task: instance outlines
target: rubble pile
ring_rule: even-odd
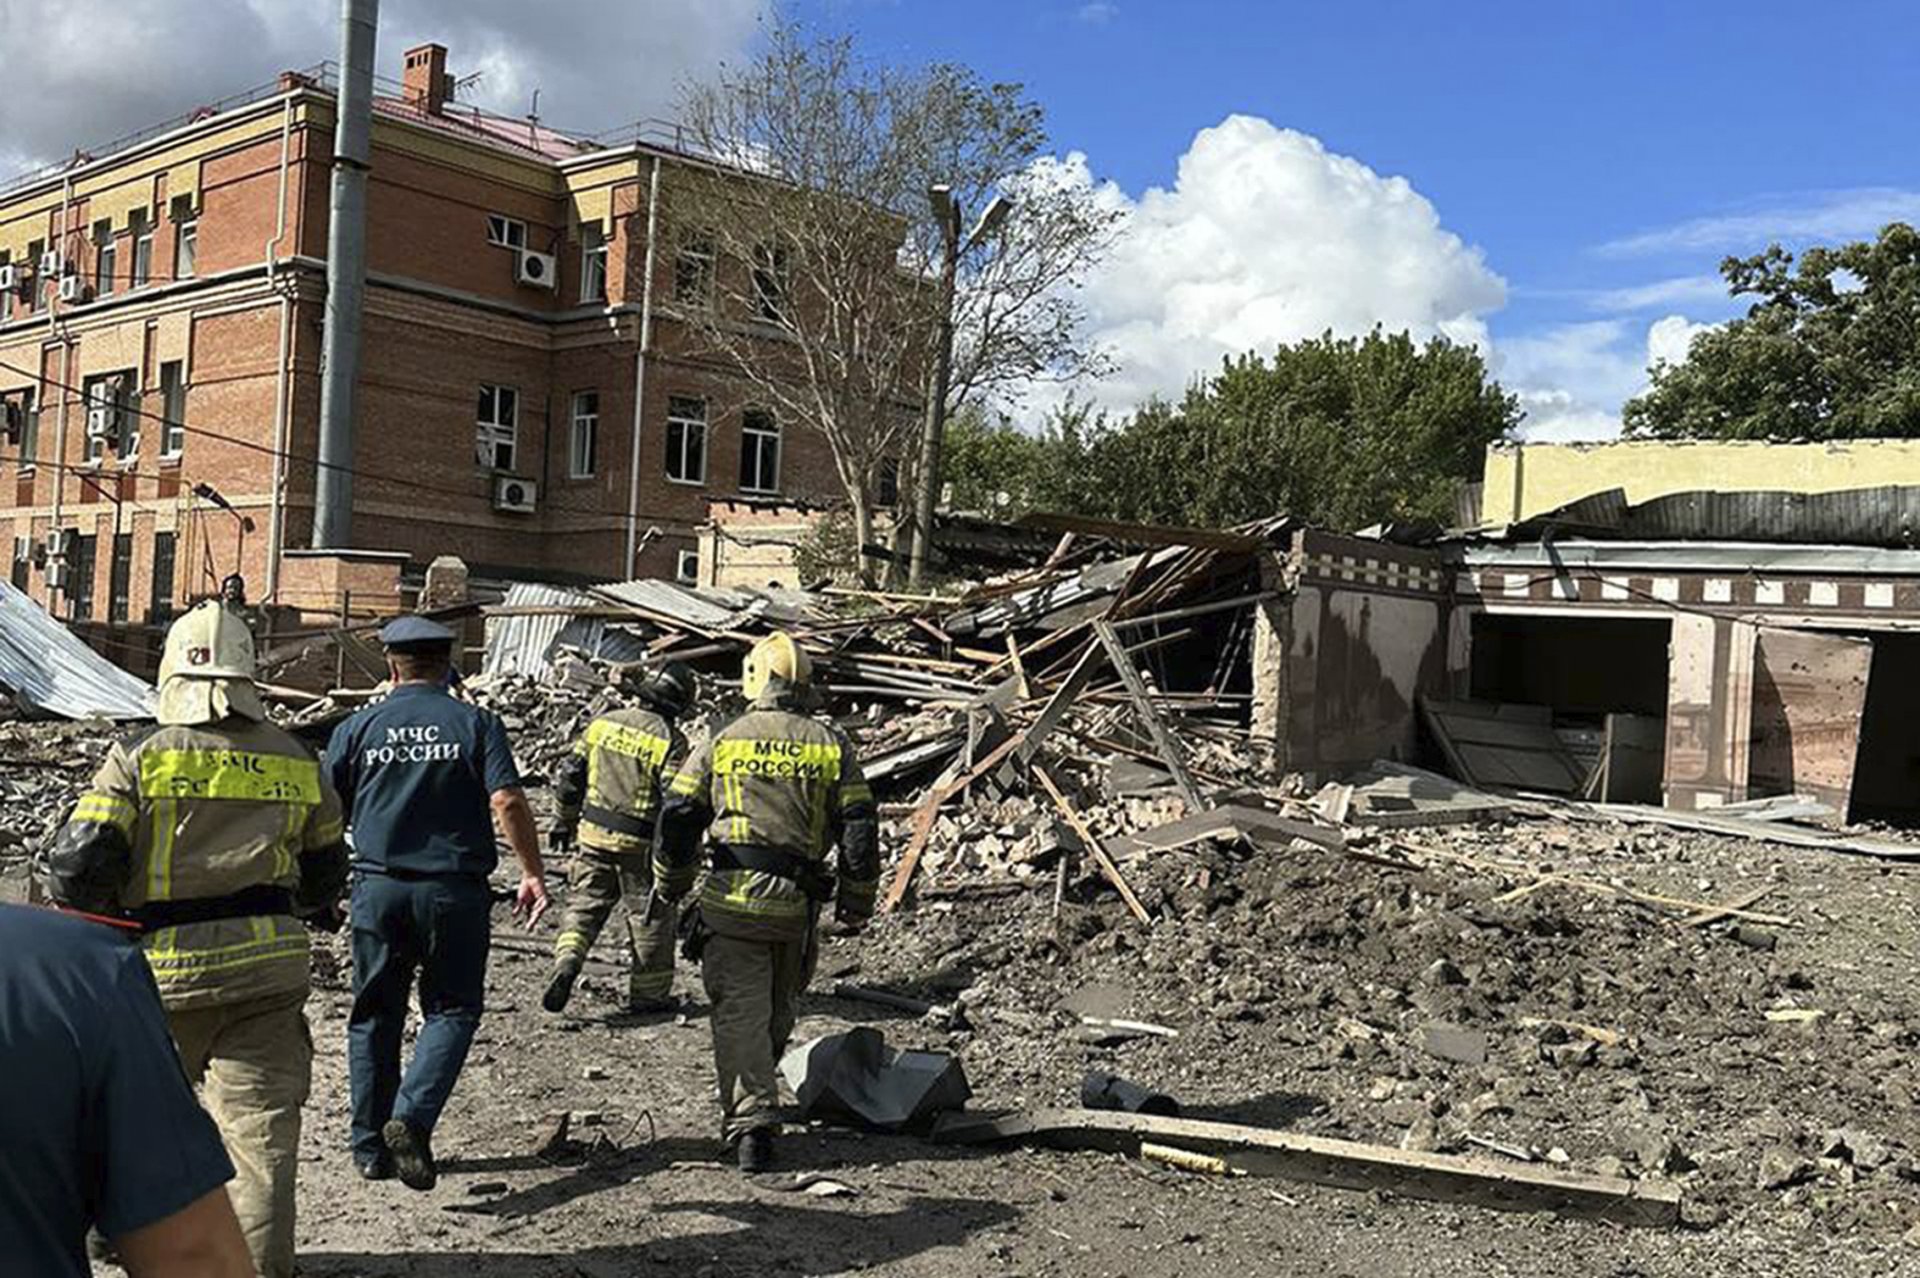
[[[125,729],[101,720],[13,720],[0,721],[0,865],[25,859],[56,830],[66,814],[94,774],[111,744]]]

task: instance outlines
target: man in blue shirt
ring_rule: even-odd
[[[494,829],[496,819],[522,870],[514,911],[532,928],[549,904],[536,830],[501,719],[448,694],[453,631],[423,617],[402,617],[382,629],[393,687],[387,698],[362,709],[336,728],[325,756],[347,816],[355,873],[350,909],[355,997],[348,1028],[353,1159],[368,1180],[397,1175],[412,1189],[431,1189],[437,1179],[430,1139],[469,1050],[483,1008],[491,897],[488,880],[497,862]],[[408,1000],[417,973],[424,1022],[403,1078],[400,1057]]]
[[[241,1278],[255,1273],[225,1188],[234,1173],[216,1127],[194,1098],[175,1051],[153,977],[138,946],[101,922],[17,905],[0,905],[0,1076],[7,1080],[0,1104],[0,1274],[83,1278],[90,1273],[84,1240],[91,1226],[113,1239],[123,1265],[134,1278]]]

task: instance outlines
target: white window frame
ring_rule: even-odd
[[[569,479],[589,479],[597,474],[599,411],[599,394],[597,390],[581,390],[572,395],[570,405],[569,460]]]
[[[528,243],[528,228],[524,221],[498,214],[489,214],[487,218],[487,242],[492,245],[506,248],[516,251],[525,251]]]
[[[705,399],[693,396],[670,396],[668,402],[667,428],[664,434],[666,444],[665,473],[668,482],[693,486],[705,486],[707,479],[710,432],[708,405]],[[687,475],[689,431],[696,431],[700,442],[698,475]],[[694,416],[686,410],[688,405],[698,405],[698,415]],[[676,427],[681,430],[677,450],[674,433]],[[683,473],[676,476],[676,468]]]
[[[695,233],[682,241],[676,253],[675,262],[675,302],[683,306],[703,309],[711,307],[715,285],[717,256],[711,237]],[[685,280],[682,272],[693,263],[693,271],[697,271],[698,288],[684,288]]]
[[[678,583],[697,585],[699,581],[700,558],[698,549],[680,548],[676,554],[675,578]]]
[[[84,439],[84,460],[90,467],[104,464],[108,438],[113,438],[116,456],[123,465],[131,466],[137,460],[141,441],[139,410],[141,397],[135,386],[135,374],[128,371],[89,378],[83,386],[82,399],[82,414],[89,412],[98,403],[106,402],[106,397],[97,393],[107,391],[119,377],[127,391],[118,402],[120,434],[113,437],[97,437],[86,431],[85,417],[81,420]]]
[[[579,299],[582,305],[607,301],[609,247],[607,238],[597,223],[583,223],[580,230],[582,238]]]
[[[175,241],[174,274],[175,279],[193,278],[197,272],[197,232],[199,215],[185,199],[174,202],[173,210]]]
[[[481,383],[480,399],[476,406],[476,462],[484,469],[499,473],[512,473],[517,456],[517,427],[518,391],[516,387],[495,384]],[[500,464],[504,444],[506,465]]]
[[[782,460],[782,444],[780,424],[774,414],[764,409],[749,409],[743,412],[741,420],[741,458],[740,491],[752,494],[777,494],[780,490],[780,476]],[[754,478],[762,482],[749,485],[746,473],[749,456],[756,458],[755,471],[760,470],[758,459],[763,455],[760,449],[766,440],[772,440],[771,482],[766,482],[768,477],[757,473]]]
[[[146,210],[136,209],[130,215],[131,247],[130,258],[130,287],[136,289],[151,283],[154,245],[156,231],[155,220]]]
[[[162,423],[160,460],[177,460],[182,456],[186,437],[185,412],[187,387],[184,361],[162,361],[160,382]],[[176,370],[175,378],[170,386],[167,378],[168,369]]]
[[[785,326],[785,313],[791,302],[790,256],[786,246],[776,241],[764,243],[756,248],[750,267],[750,281],[753,292],[753,319],[756,323],[775,326]]]
[[[116,291],[117,253],[117,241],[110,221],[104,221],[94,223],[92,236],[95,252],[94,292],[96,297],[108,297]]]

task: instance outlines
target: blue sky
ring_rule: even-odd
[[[1483,314],[1503,376],[1570,399],[1536,403],[1535,424],[1580,433],[1596,433],[1639,382],[1652,326],[1670,316],[1713,322],[1734,312],[1713,278],[1722,255],[1758,251],[1772,237],[1791,243],[1865,235],[1891,216],[1920,217],[1920,148],[1913,139],[1912,102],[1920,71],[1920,5],[1841,0],[1820,4],[1627,0],[1339,4],[1241,0],[1113,0],[1109,3],[808,0],[808,17],[851,28],[880,55],[905,60],[956,58],[992,77],[1023,81],[1048,110],[1057,146],[1086,154],[1091,172],[1136,197],[1150,187],[1169,188],[1197,132],[1238,113],[1301,133],[1387,177],[1403,177],[1506,284],[1504,304]]]
[[[1920,64],[1920,2],[1749,0],[1455,0],[1319,0],[792,0],[799,17],[854,33],[878,60],[962,60],[989,77],[1022,81],[1045,106],[1067,171],[1131,216],[1111,259],[1085,286],[1092,336],[1117,357],[1118,373],[1089,391],[1104,406],[1125,411],[1150,394],[1175,394],[1226,355],[1334,329],[1403,328],[1480,343],[1501,380],[1522,395],[1535,437],[1604,436],[1616,429],[1619,404],[1643,385],[1649,356],[1679,357],[1696,327],[1734,314],[1714,275],[1723,254],[1866,236],[1893,217],[1920,221],[1920,155],[1910,120]],[[0,171],[53,160],[337,54],[337,5],[298,0],[0,0],[0,46],[36,49],[10,68],[0,126]],[[520,115],[537,88],[546,121],[588,134],[672,111],[680,87],[748,54],[776,0],[382,0],[380,68],[397,76],[402,49],[429,38],[448,44],[465,100]]]

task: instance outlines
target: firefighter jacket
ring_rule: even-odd
[[[162,726],[112,748],[46,855],[48,889],[55,902],[82,910],[127,916],[143,927],[142,944],[165,1003],[171,1011],[214,1006],[308,989],[309,942],[300,918],[330,912],[348,877],[341,806],[311,750],[276,726],[234,716],[206,726]]]
[[[637,707],[611,711],[593,720],[557,773],[555,785],[559,824],[563,829],[576,830],[580,846],[604,852],[650,854],[662,797],[663,778],[670,778],[688,753],[686,739],[666,718],[653,711]]]
[[[698,900],[701,913],[714,932],[751,939],[788,940],[807,936],[816,906],[837,890],[836,914],[842,922],[859,922],[871,916],[879,873],[875,804],[849,740],[833,727],[791,709],[796,694],[777,685],[692,754],[669,786],[654,869],[663,894],[672,899],[688,891],[699,868],[701,833],[707,834],[707,870]],[[825,858],[838,843],[837,875],[828,874]]]

